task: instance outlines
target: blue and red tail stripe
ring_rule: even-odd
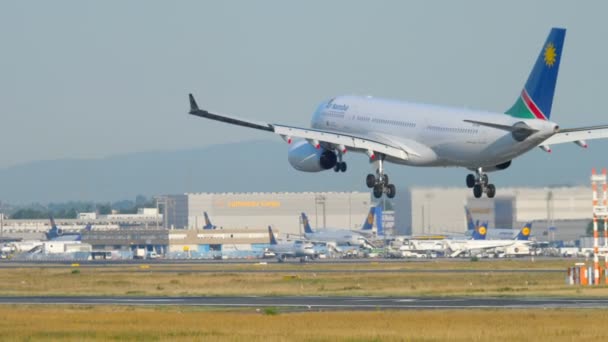
[[[548,118],[540,109],[534,102],[530,97],[527,92],[526,89],[522,89],[521,97],[526,106],[531,113],[538,119],[544,120],[548,120]]]

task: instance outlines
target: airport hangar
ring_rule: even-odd
[[[533,235],[539,240],[575,240],[584,235],[587,225],[591,219],[591,188],[583,186],[570,187],[524,187],[502,188],[494,199],[476,199],[471,196],[469,189],[462,187],[414,187],[400,189],[393,200],[383,199],[386,210],[383,219],[386,232],[390,235],[415,235],[457,233],[462,234],[466,229],[464,206],[468,206],[476,220],[488,221],[490,228],[518,228],[527,222],[533,222]],[[226,228],[264,228],[270,225],[283,234],[301,234],[303,230],[299,216],[302,211],[307,213],[313,228],[342,228],[359,229],[370,207],[376,205],[369,192],[304,192],[300,193],[193,193],[165,196],[166,206],[164,211],[167,226],[177,228],[201,228],[204,224],[203,212],[207,211],[214,225]]]
[[[218,229],[235,228],[251,228],[266,229],[270,225],[273,229],[283,235],[290,234],[303,235],[303,228],[301,220],[301,212],[306,213],[313,229],[323,228],[360,229],[369,211],[370,207],[375,205],[368,192],[310,192],[292,193],[288,192],[274,193],[189,193],[178,195],[163,196],[158,202],[165,204],[164,209],[166,220],[165,226],[172,228],[201,229],[205,224],[203,213],[207,212],[213,225]]]

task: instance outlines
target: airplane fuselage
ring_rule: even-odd
[[[268,250],[274,253],[278,256],[293,257],[293,258],[302,257],[308,257],[313,258],[315,254],[314,247],[311,243],[281,243],[279,244],[269,246]]]
[[[369,97],[347,96],[340,96],[319,105],[312,118],[311,124],[312,128],[367,137],[372,140],[404,147],[405,151],[411,150],[406,161],[387,157],[390,162],[413,166],[447,166],[464,167],[474,169],[480,167],[492,167],[507,162],[539,145],[557,131],[558,126],[550,121],[518,118],[503,114],[389,100]],[[484,122],[506,126],[524,124],[538,131],[521,141],[516,140],[510,131],[469,122],[464,120]]]
[[[332,242],[338,245],[361,246],[365,245],[365,240],[363,236],[355,232],[347,230],[339,230],[319,230],[312,233],[305,233],[305,237],[311,241],[322,242]]]

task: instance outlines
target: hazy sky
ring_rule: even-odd
[[[212,144],[257,139],[279,139],[267,134],[188,116],[187,92],[194,92],[201,107],[245,117],[306,126],[317,103],[338,94],[359,94],[501,111],[513,104],[551,27],[560,26],[568,29],[552,117],[563,127],[608,123],[606,107],[608,70],[608,27],[605,23],[608,3],[604,1],[363,1],[1,1],[0,6],[0,71],[0,103],[2,122],[0,167],[41,159],[102,157],[124,152],[194,148]],[[569,149],[564,157],[565,163],[578,150]],[[591,145],[599,149],[608,149],[608,142]]]

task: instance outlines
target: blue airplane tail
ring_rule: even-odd
[[[269,240],[271,245],[276,245],[278,244],[276,239],[273,233],[271,226],[268,226]]]
[[[375,207],[371,207],[365,220],[363,223],[361,230],[372,230],[373,226],[374,218],[374,216],[376,213],[377,208],[379,208],[379,206]]]
[[[376,222],[377,230],[377,235],[380,236],[384,236],[383,221],[382,211],[382,207],[381,206],[377,206],[375,209]]]
[[[477,226],[478,228],[478,225],[477,224],[473,222],[473,218],[471,213],[469,209],[465,205],[465,212],[467,224],[467,229],[470,231],[474,231]]]
[[[519,118],[549,120],[550,118],[553,99],[562,53],[566,30],[562,28],[552,28],[542,48],[534,66],[522,91],[515,103],[510,109],[506,111],[506,114]]]
[[[516,237],[516,240],[522,240],[526,241],[530,239],[529,238],[531,233],[532,226],[532,222],[527,222],[522,228]]]
[[[486,222],[484,222],[475,229],[474,228],[472,236],[474,240],[485,240],[487,232],[487,227],[488,223]]]
[[[205,226],[204,224],[203,229],[214,229],[215,227],[211,222],[207,213],[208,212],[204,212]]]
[[[48,240],[50,240],[58,237],[62,235],[63,235],[63,231],[59,228],[58,228],[52,215],[50,215],[51,230],[50,228],[48,232],[45,233],[45,234]]]
[[[302,223],[304,227],[304,230],[306,234],[310,234],[314,233],[310,225],[310,223],[305,213],[303,212],[301,213]]]

